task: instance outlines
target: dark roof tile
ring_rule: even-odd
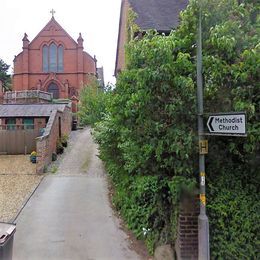
[[[139,27],[143,30],[156,29],[157,31],[166,32],[170,31],[172,29],[177,27],[179,23],[179,13],[187,7],[189,0],[128,0],[133,11],[137,13],[137,17],[136,22]]]
[[[5,105],[0,105],[0,117],[46,117],[50,116],[51,112],[54,110],[64,111],[64,110],[67,105],[65,104],[3,104]]]

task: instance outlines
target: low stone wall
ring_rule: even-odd
[[[38,90],[23,90],[21,91],[10,91],[3,93],[3,103],[6,104],[24,104],[43,103],[48,103],[52,101],[53,97],[52,93],[50,93]]]
[[[45,168],[51,163],[52,159],[52,154],[56,152],[57,142],[61,135],[69,135],[71,131],[71,123],[72,117],[70,108],[64,108],[66,109],[62,112],[55,110],[52,112],[47,124],[45,130],[44,134],[40,137],[36,138],[37,163],[37,168],[36,170],[38,174],[44,172]],[[59,127],[59,120],[61,124],[61,127]]]

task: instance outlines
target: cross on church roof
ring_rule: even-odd
[[[55,13],[56,13],[54,9],[53,9],[49,12],[53,15],[52,16],[53,18]]]

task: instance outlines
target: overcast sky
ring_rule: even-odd
[[[93,56],[95,54],[98,61],[98,66],[104,66],[105,82],[116,82],[113,76],[114,70],[115,60],[119,19],[121,0],[75,0],[71,1],[61,0],[1,0],[0,9],[1,16],[0,39],[0,58],[13,67],[13,57],[22,51],[22,39],[25,32],[27,33],[30,42],[49,21],[51,17],[50,11],[52,8],[56,11],[55,18],[62,27],[71,35],[73,39],[77,40],[80,31],[84,40],[84,50]]]

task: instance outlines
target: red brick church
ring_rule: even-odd
[[[57,99],[62,98],[68,98],[77,97],[80,89],[90,81],[93,76],[96,76],[96,59],[83,50],[83,39],[80,33],[77,42],[67,33],[55,19],[53,15],[54,11],[52,9],[52,18],[33,40],[30,42],[26,33],[24,35],[23,40],[23,51],[14,58],[13,91],[30,90],[39,90],[53,93],[53,98]]]

